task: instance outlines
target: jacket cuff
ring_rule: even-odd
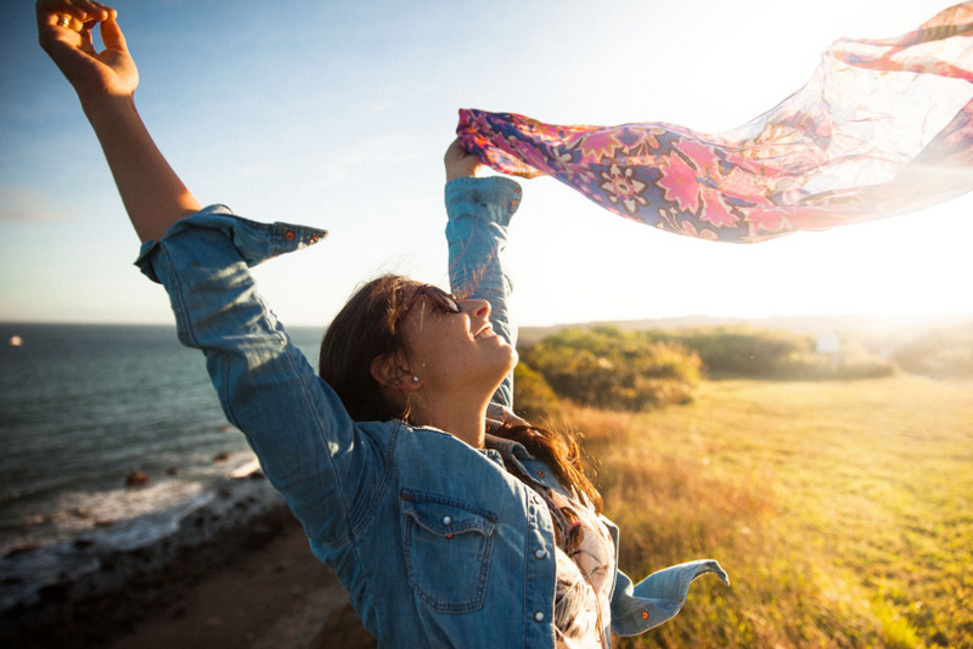
[[[248,267],[252,267],[270,258],[312,245],[327,236],[327,231],[309,227],[278,222],[269,224],[252,221],[234,215],[228,206],[216,204],[206,207],[192,215],[174,223],[159,240],[151,240],[143,243],[135,264],[148,278],[157,283],[161,283],[152,263],[160,247],[171,240],[192,234],[194,230],[215,230],[225,235],[231,242]]]
[[[519,207],[522,196],[522,190],[519,183],[509,178],[498,176],[480,178],[470,177],[456,178],[447,182],[445,186],[445,203],[450,219],[469,216],[469,210],[463,208],[463,203],[470,204],[483,205],[489,208],[481,213],[490,221],[504,226],[508,225],[510,220]]]

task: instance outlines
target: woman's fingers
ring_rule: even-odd
[[[88,0],[37,0],[36,7],[39,15],[43,13],[54,16],[69,15],[82,23],[91,22],[100,22],[114,16],[117,12],[106,5]]]
[[[137,70],[128,52],[125,39],[115,19],[117,11],[92,0],[37,0],[36,4],[40,44],[53,60],[64,75],[80,94],[123,95],[133,92],[138,82]],[[91,31],[99,23],[105,49],[100,52],[95,49]]]
[[[456,139],[449,146],[444,157],[444,162],[446,170],[447,181],[460,177],[475,177],[479,172],[482,166],[478,158],[463,148],[458,139]]]
[[[69,30],[79,33],[89,30],[97,23],[113,18],[118,14],[115,10],[102,4],[88,0],[37,0],[36,9],[39,28],[49,27],[58,30]]]
[[[106,49],[124,52],[128,51],[126,40],[117,22],[113,16],[102,23],[101,28],[101,37]]]

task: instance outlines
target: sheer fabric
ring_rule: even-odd
[[[615,562],[613,541],[593,510],[550,489],[548,495],[550,507],[567,526],[559,536],[556,549],[555,636],[557,649],[609,649],[611,645],[610,632],[611,615],[610,608]]]
[[[526,177],[552,175],[618,215],[680,234],[730,242],[755,242],[801,230],[821,229],[914,211],[959,196],[973,185],[973,1],[950,7],[905,36],[880,40],[838,40],[826,51],[810,82],[776,107],[739,128],[719,134],[704,134],[681,126],[658,122],[633,123],[610,127],[548,124],[517,114],[462,109],[457,131],[461,144],[499,172]]]

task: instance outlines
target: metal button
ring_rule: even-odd
[[[542,559],[546,558],[547,554],[547,552],[543,549],[537,549],[534,553],[535,558],[539,560]]]
[[[442,519],[442,521],[443,525],[448,526],[452,524],[453,520],[451,516],[447,515]]]
[[[544,612],[538,611],[536,612],[535,612],[533,617],[536,622],[543,622],[545,618]]]

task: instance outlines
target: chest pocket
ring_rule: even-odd
[[[400,494],[401,507],[404,517],[404,546],[407,571],[410,585],[425,603],[437,612],[448,613],[462,613],[477,610],[483,606],[491,558],[496,515],[452,498],[404,489]]]

